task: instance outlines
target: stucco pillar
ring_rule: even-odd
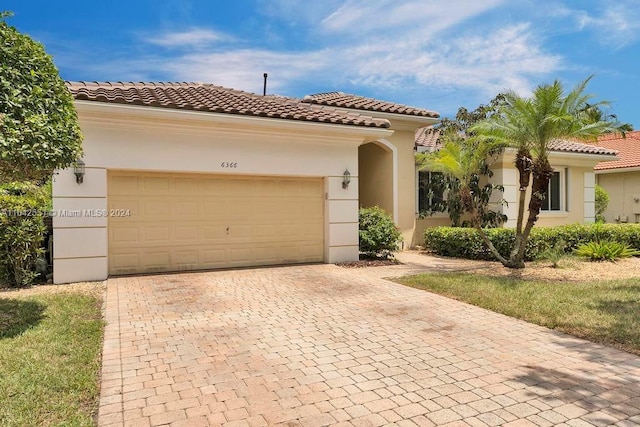
[[[72,169],[59,170],[53,181],[53,260],[54,284],[85,281],[97,281],[106,279],[108,275],[107,252],[107,169],[86,167],[83,184],[78,184]]]
[[[591,223],[595,222],[595,172],[584,172],[584,223]]]
[[[326,250],[325,261],[329,263],[355,261],[359,259],[358,211],[358,177],[352,177],[348,188],[344,189],[342,185],[343,176],[328,176],[325,181],[326,198],[325,209],[326,226],[325,235],[325,246]]]

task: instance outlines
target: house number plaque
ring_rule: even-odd
[[[236,162],[229,162],[223,161],[225,162],[221,162],[221,167],[224,168],[236,168],[238,167],[238,163]]]

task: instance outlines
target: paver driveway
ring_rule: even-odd
[[[331,265],[318,265],[109,279],[107,287],[105,343],[99,425],[287,425],[291,426],[350,425],[372,426],[383,425],[571,425],[640,425],[640,358],[458,302],[383,280],[378,276],[399,275],[419,267],[410,264],[390,268],[345,269]]]

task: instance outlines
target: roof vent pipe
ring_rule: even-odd
[[[263,92],[263,96],[267,95],[266,94],[267,86],[267,82],[268,74],[266,73],[263,74],[264,79]]]

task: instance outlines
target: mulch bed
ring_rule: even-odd
[[[345,268],[357,268],[375,267],[395,265],[403,264],[396,259],[376,258],[361,256],[359,261],[355,261],[336,263],[336,265]]]

